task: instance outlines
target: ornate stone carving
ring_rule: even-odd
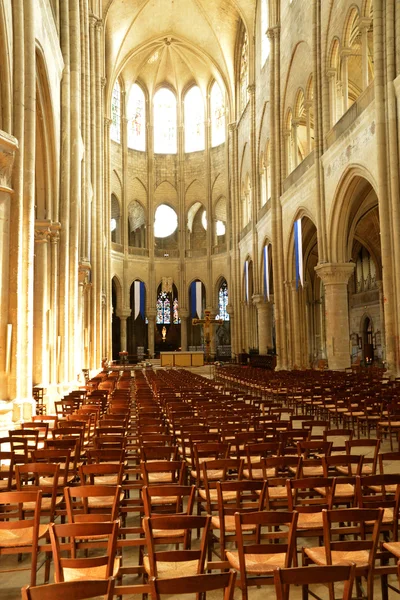
[[[162,292],[168,293],[172,293],[173,278],[171,277],[162,277]]]
[[[86,286],[89,282],[89,278],[91,270],[91,266],[89,262],[85,261],[81,261],[79,264],[78,269],[78,284],[84,286]]]
[[[34,233],[35,243],[46,243],[50,240],[51,234],[51,220],[35,220],[35,228]]]
[[[349,279],[353,273],[355,267],[355,263],[328,263],[324,264],[316,265],[315,270],[317,274],[323,281],[324,285],[347,284]]]
[[[50,240],[52,244],[56,244],[59,242],[60,236],[61,224],[58,222],[52,222],[50,226]]]
[[[0,188],[6,191],[11,190],[12,186],[11,180],[12,176],[12,172],[15,156],[15,152],[18,147],[18,142],[14,137],[4,132],[0,132]]]

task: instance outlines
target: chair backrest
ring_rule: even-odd
[[[79,470],[81,483],[83,485],[93,484],[100,485],[121,485],[123,476],[124,464],[122,463],[100,462],[102,463],[92,463],[80,466]]]
[[[235,519],[240,573],[246,574],[246,555],[251,554],[262,555],[285,554],[285,567],[291,566],[296,549],[296,528],[298,519],[298,515],[297,511],[260,511],[248,513],[235,513]],[[255,535],[250,536],[245,532],[254,527]],[[263,573],[262,568],[259,572]]]
[[[196,489],[195,485],[189,486],[184,486],[176,484],[166,485],[168,484],[160,485],[144,486],[142,489],[142,496],[145,516],[151,517],[157,514],[176,514],[180,513],[189,515],[192,514],[195,497]],[[184,510],[184,505],[187,508]]]
[[[103,595],[103,600],[113,600],[115,584],[115,579],[111,576],[109,579],[99,580],[83,580],[63,582],[51,584],[47,584],[33,587],[29,586],[22,587],[22,600],[64,600],[69,597],[75,600],[91,600]]]
[[[74,575],[86,579],[90,577],[91,570],[103,566],[106,580],[113,575],[119,527],[119,522],[114,520],[107,522],[90,522],[59,524],[51,523],[49,528],[51,545],[54,562],[54,575],[56,583],[63,582],[68,573],[68,578],[73,579]],[[86,551],[84,557],[78,556],[76,551],[83,547]],[[99,548],[103,548],[103,553],[99,556]],[[66,551],[69,556],[64,556]],[[95,551],[91,555],[90,550]],[[86,577],[84,575],[86,569]]]
[[[277,600],[287,600],[289,591],[287,586],[296,585],[301,585],[307,589],[310,584],[332,584],[338,582],[344,582],[342,600],[351,600],[355,574],[355,564],[347,565],[321,566],[310,568],[311,567],[278,568],[273,571]]]
[[[141,472],[144,483],[146,485],[165,483],[169,484],[174,483],[183,484],[185,472],[185,462],[181,461],[163,461],[145,462],[141,461]]]
[[[145,533],[149,564],[150,576],[154,578],[158,576],[157,564],[165,562],[173,563],[177,563],[189,561],[197,561],[197,574],[204,573],[207,550],[207,544],[211,517],[207,516],[177,515],[171,515],[163,516],[160,515],[152,517],[143,517],[143,526]],[[158,542],[157,532],[161,530],[168,538],[168,532],[184,530],[185,533],[182,550],[157,550],[155,546],[159,543],[163,543],[163,538]],[[191,539],[195,537],[192,533],[192,531],[202,529],[200,545],[196,544],[195,550],[191,548]]]
[[[379,536],[384,512],[383,508],[372,509],[356,508],[346,508],[344,509],[322,510],[324,537],[324,542],[327,564],[332,566],[332,551],[342,552],[346,560],[351,560],[351,552],[368,551],[368,568],[374,568],[375,559],[379,541]],[[369,525],[367,524],[372,524],[372,536],[370,536]]]
[[[371,439],[357,439],[357,440],[346,441],[346,450],[348,454],[363,455],[363,467],[367,464],[369,465],[371,470],[371,474],[375,474],[376,470],[377,463],[379,450],[380,446],[380,440],[378,439],[375,440]]]
[[[122,492],[120,485],[83,485],[85,486],[67,487],[64,490],[68,520],[70,523],[74,523],[92,521],[108,521],[118,519],[120,501]]]
[[[235,588],[236,574],[232,569],[228,572],[224,573],[214,573],[204,574],[168,579],[152,577],[150,580],[151,592],[153,600],[160,600],[160,595],[163,594],[173,596],[183,594],[206,594],[206,592],[222,589],[224,590],[223,600],[233,600]]]
[[[42,491],[42,497],[50,497],[49,505],[46,507],[45,514],[50,517],[50,521],[54,520],[54,515],[56,503],[58,486],[59,472],[60,467],[59,464],[47,463],[37,462],[39,463],[27,463],[23,465],[16,465],[15,470],[17,491]],[[25,515],[26,504],[22,508]],[[34,509],[29,505],[29,513]]]

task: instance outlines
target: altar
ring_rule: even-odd
[[[175,352],[172,351],[168,352],[160,352],[161,366],[164,367],[196,367],[204,365],[204,353],[197,351],[183,351]]]

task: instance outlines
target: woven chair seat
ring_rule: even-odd
[[[355,563],[357,567],[364,568],[368,568],[369,551],[365,550],[361,550],[357,551],[331,551],[333,565]],[[324,547],[313,547],[311,548],[305,548],[306,555],[317,565],[326,565],[326,556]]]
[[[235,515],[227,515],[224,519],[225,531],[230,532],[236,532],[235,519]],[[217,516],[213,516],[211,520],[211,524],[213,528],[217,529],[221,529],[221,519]],[[241,528],[245,531],[253,531],[255,526],[251,525],[246,525]]]
[[[107,569],[107,565],[101,565],[103,566],[84,568],[72,568],[64,567],[63,569],[64,581],[90,580],[95,579],[95,580],[102,579],[106,578]],[[113,572],[112,576],[117,577],[120,567],[120,558],[116,557],[114,561]]]
[[[277,567],[284,568],[286,555],[285,553],[277,553],[273,554],[245,554],[246,573],[251,573],[259,575],[266,573],[272,573]],[[226,551],[226,557],[229,562],[230,566],[236,570],[240,571],[239,558],[238,552],[234,551]]]
[[[322,512],[317,512],[315,513],[299,513],[298,521],[297,525],[297,529],[307,529],[314,528],[318,529],[323,527],[322,516]]]
[[[10,530],[4,529],[0,529],[0,546],[5,548],[10,547],[20,547],[32,545],[33,527],[27,527],[25,528],[16,529]],[[48,525],[43,524],[39,526],[39,539],[45,536],[48,530]]]
[[[171,562],[161,561],[157,561],[157,577],[162,579],[171,578],[175,578],[192,575],[196,575],[198,571],[198,560],[193,560],[191,561]],[[147,574],[150,574],[150,565],[149,561],[148,556],[144,556],[143,561],[143,565],[145,570]]]

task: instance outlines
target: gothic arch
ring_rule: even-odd
[[[350,213],[354,205],[354,201],[360,201],[359,196],[363,194],[363,189],[367,183],[374,191],[377,197],[377,185],[372,175],[363,165],[354,164],[348,166],[343,173],[337,186],[335,192],[330,215],[328,222],[330,226],[328,233],[328,255],[331,261],[342,263],[347,262],[352,257],[348,255],[348,238]]]

